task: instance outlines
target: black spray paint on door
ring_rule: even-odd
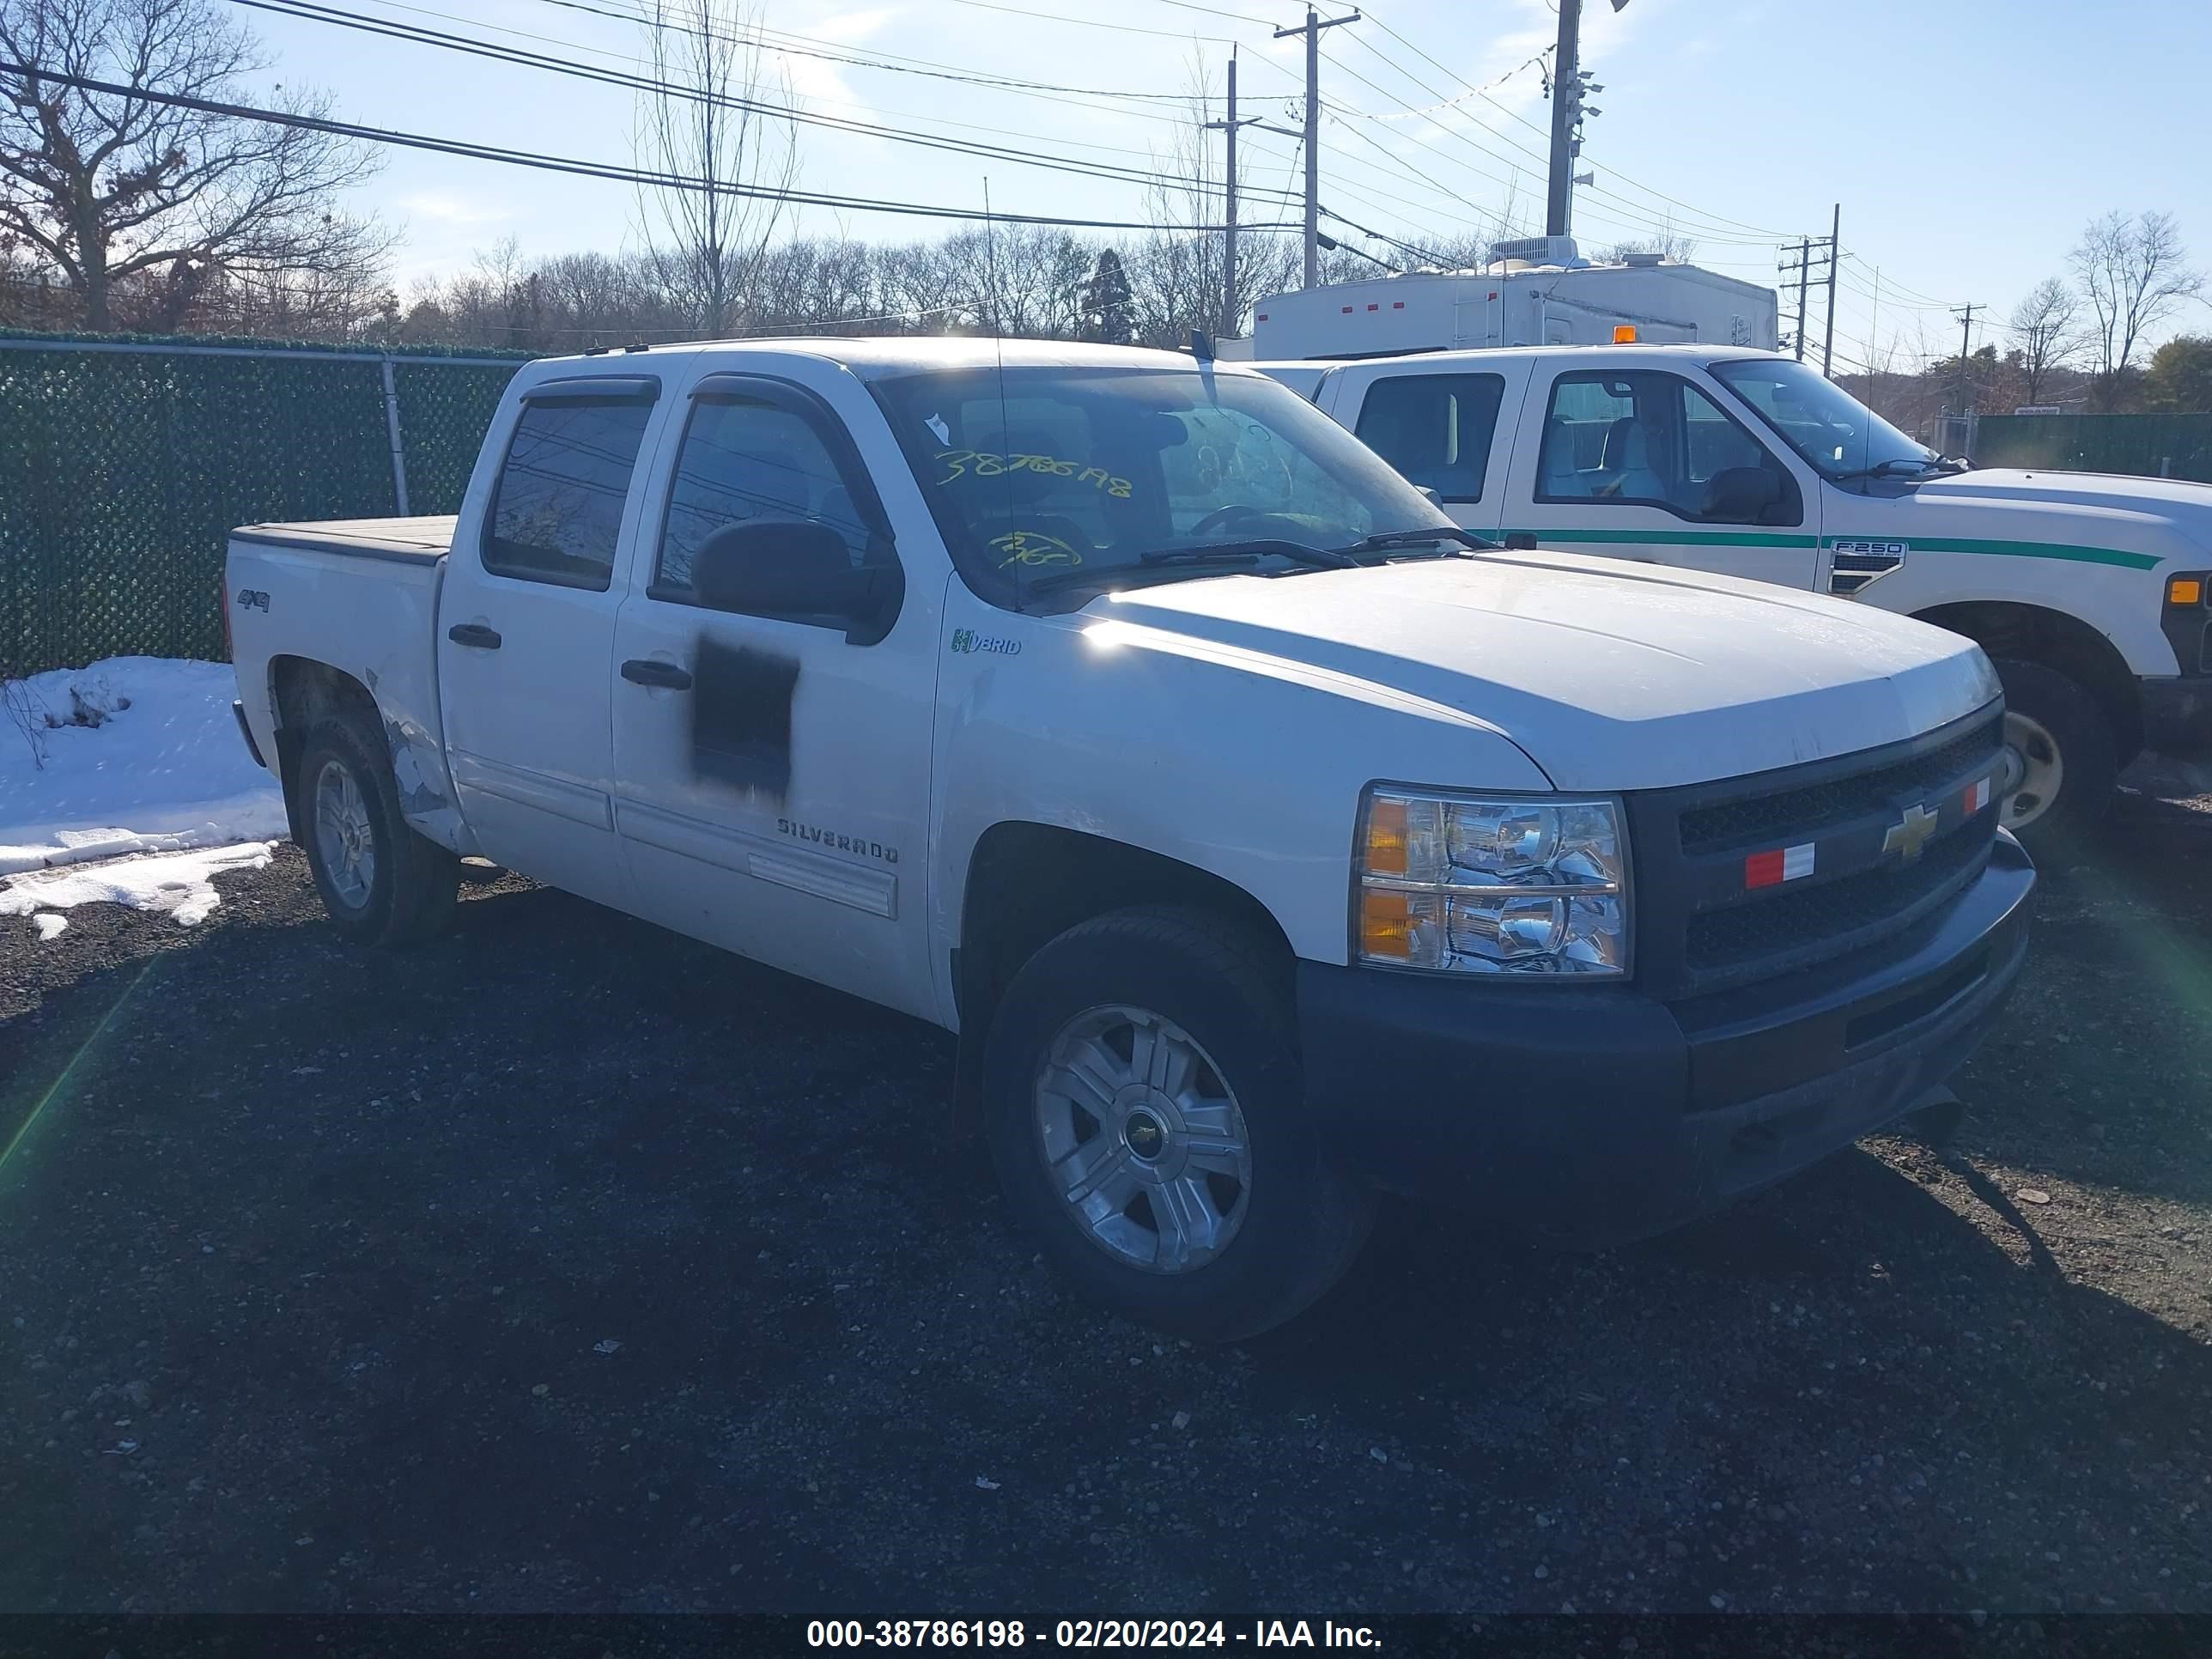
[[[691,716],[692,765],[695,777],[782,805],[791,785],[792,709],[799,669],[798,659],[746,647],[723,645],[702,635],[695,644]]]

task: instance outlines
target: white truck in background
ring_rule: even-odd
[[[921,1156],[963,1156],[978,1126],[1013,1213],[1061,1273],[1109,1308],[1194,1338],[1228,1340],[1289,1318],[1344,1271],[1382,1192],[1419,1193],[1554,1239],[1597,1243],[1659,1231],[1783,1176],[1907,1112],[1952,1113],[1942,1085],[1990,1026],[2025,953],[2033,868],[1992,808],[2002,703],[1988,661],[1959,636],[1808,592],[1574,556],[1486,549],[1312,405],[1259,374],[1164,354],[987,340],[818,340],[659,347],[525,364],[496,411],[457,519],[249,526],[233,533],[227,568],[242,732],[275,773],[331,921],[368,945],[426,940],[451,922],[463,857],[498,865],[957,1032],[957,1100],[944,1125],[916,1125]]]
[[[1775,349],[1778,343],[1778,308],[1774,289],[1651,254],[1631,253],[1620,263],[1593,264],[1581,258],[1571,237],[1499,243],[1481,270],[1425,270],[1273,294],[1255,303],[1249,358],[1255,361],[1370,357],[1443,349],[1610,343],[1620,326],[1633,326],[1644,341]]]
[[[1755,579],[1920,618],[1972,638],[1992,658],[2007,691],[2007,767],[2001,786],[2002,821],[2040,851],[2086,851],[2121,769],[2146,747],[2190,756],[2212,744],[2212,486],[2137,477],[1973,468],[1917,444],[1810,367],[1773,353],[1717,344],[1629,343],[1367,356],[1368,318],[1337,310],[1338,325],[1306,334],[1302,361],[1254,362],[1356,434],[1465,526],[1489,538]]]

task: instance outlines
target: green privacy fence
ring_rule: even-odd
[[[523,355],[460,356],[434,350],[396,349],[389,353],[234,342],[61,337],[0,332],[0,671],[16,675],[128,653],[215,658],[222,656],[222,617],[216,601],[228,530],[244,522],[455,512],[494,408]]]
[[[2212,414],[2145,415],[1984,416],[1977,421],[1972,458],[1984,466],[2062,469],[2212,482]]]

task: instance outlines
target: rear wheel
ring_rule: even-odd
[[[441,932],[452,918],[459,884],[459,860],[414,830],[402,816],[397,787],[380,747],[372,748],[353,724],[334,720],[313,727],[303,741],[295,781],[307,855],[319,893],[333,924],[349,937],[365,945],[398,945],[419,942]]]
[[[2040,857],[2087,852],[2089,837],[2108,805],[2118,775],[2118,745],[2109,721],[2088,692],[2069,678],[2042,664],[2003,659],[1995,664],[2005,691],[2007,708],[2004,730],[2006,771],[1998,782],[2000,821]]]
[[[1267,951],[1241,929],[1203,913],[1161,908],[1120,911],[1079,924],[1046,945],[1017,975],[999,1008],[985,1051],[985,1091],[990,1149],[1011,1210],[1057,1269],[1091,1298],[1135,1321],[1195,1340],[1228,1342],[1284,1322],[1316,1300],[1348,1267],[1371,1223],[1372,1199],[1326,1160],[1305,1103],[1287,1003]]]

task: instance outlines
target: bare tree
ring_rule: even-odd
[[[787,110],[792,94],[787,76],[771,72],[751,16],[726,0],[653,0],[645,27],[655,89],[641,94],[635,148],[641,167],[684,183],[644,186],[640,198],[644,235],[661,283],[685,322],[702,337],[720,334],[736,326],[747,287],[786,210],[781,195],[797,182],[798,149]]]
[[[327,134],[156,103],[138,94],[153,91],[213,100],[234,100],[243,78],[267,67],[251,36],[210,0],[0,0],[0,54],[28,70],[0,75],[0,238],[17,241],[58,270],[80,299],[85,327],[109,329],[117,288],[134,280],[157,301],[157,321],[174,321],[209,282],[228,276],[313,273],[359,277],[380,267],[391,240],[375,223],[338,214],[332,198],[373,172],[375,161],[363,147]],[[329,106],[320,95],[295,90],[276,94],[276,107],[292,113],[325,115]],[[126,86],[130,94],[93,93],[56,76]]]
[[[769,249],[761,263],[751,310],[754,325],[765,331],[892,331],[881,327],[887,307],[880,295],[875,249],[846,236],[831,239],[796,238]]]
[[[1194,328],[1210,332],[1219,325],[1224,286],[1224,238],[1218,231],[1200,228],[1221,222],[1226,187],[1206,125],[1217,116],[1212,90],[1201,64],[1190,70],[1187,125],[1180,126],[1166,154],[1154,153],[1154,171],[1163,180],[1149,187],[1145,217],[1157,228],[1121,251],[1133,293],[1138,341],[1147,345],[1176,346],[1185,343]],[[1293,237],[1252,228],[1237,238],[1237,291],[1243,313],[1256,300],[1289,286],[1297,268],[1300,251]]]
[[[2186,301],[2203,293],[2203,274],[2188,267],[2177,222],[2170,214],[2146,211],[2131,219],[2118,210],[2090,222],[2069,259],[2092,314],[2089,343],[2097,354],[2098,391],[2100,402],[2114,402],[2142,338]]]
[[[2006,327],[2015,346],[2025,403],[2038,404],[2054,371],[2062,368],[2080,350],[2081,342],[2076,328],[2080,307],[2079,298],[2058,277],[2042,280],[2012,311]]]

